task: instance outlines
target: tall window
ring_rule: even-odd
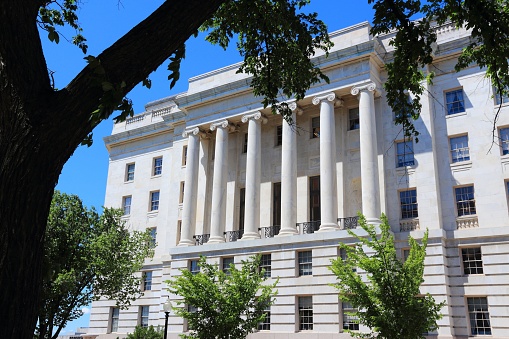
[[[282,145],[282,125],[277,125],[279,126],[276,126],[275,146],[279,146]]]
[[[111,321],[110,332],[118,332],[119,318],[119,313],[120,309],[117,307],[112,307],[111,310]]]
[[[141,306],[140,309],[140,326],[143,327],[148,327],[149,313],[149,306]]]
[[[303,296],[298,298],[299,321],[299,330],[313,330],[313,313],[312,296]]]
[[[184,200],[184,195],[185,183],[186,182],[182,181],[180,183],[180,188],[179,203],[182,204]]]
[[[462,136],[454,137],[449,138],[450,142],[451,158],[453,163],[470,160],[469,151],[468,138],[467,134]]]
[[[320,117],[312,117],[311,120],[311,138],[319,138],[320,134]]]
[[[474,247],[472,248],[462,248],[461,250],[463,266],[464,273],[465,275],[474,274],[483,274],[483,265],[481,249],[480,247]]]
[[[239,205],[240,203],[239,210],[239,231],[243,232],[244,231],[245,215],[245,188],[241,188],[239,192],[240,194]]]
[[[406,141],[396,142],[397,162],[397,167],[412,166],[415,164],[413,146],[413,142],[412,140],[408,140]]]
[[[150,200],[150,211],[157,211],[159,208],[159,200],[160,192],[158,191],[154,191],[150,193],[151,202]]]
[[[190,260],[189,265],[189,271],[194,275],[199,273],[200,272],[199,261],[200,260]]]
[[[266,330],[266,331],[270,330],[271,316],[271,310],[269,305],[265,310],[265,318],[260,322],[258,326],[258,330],[263,331],[261,330]]]
[[[278,183],[273,183],[273,208],[272,215],[273,213],[272,224],[274,226],[280,226],[281,224],[281,184],[280,182]]]
[[[163,174],[162,173],[163,157],[155,157],[153,161],[153,176],[159,175]]]
[[[299,276],[310,275],[312,275],[312,251],[300,251],[302,252],[298,252],[298,258]]]
[[[471,335],[490,335],[492,334],[490,322],[490,318],[488,308],[487,297],[471,297],[467,298],[468,310],[470,325]]]
[[[504,155],[509,154],[509,127],[505,127],[507,128],[501,128],[499,131],[499,142],[502,150],[502,154]]]
[[[187,154],[188,146],[186,145],[183,146],[182,155],[182,166],[186,166],[187,162]]]
[[[314,177],[310,177],[309,180],[310,187],[309,191],[310,197],[310,221],[318,221],[321,219],[320,212],[320,176],[316,176]]]
[[[474,185],[459,187],[455,188],[455,192],[457,211],[458,216],[471,215],[476,214],[476,209],[474,195]]]
[[[418,216],[418,209],[416,193],[416,189],[408,189],[410,190],[400,191],[401,219],[415,218],[419,217]]]
[[[155,227],[151,227],[153,228],[149,228],[150,236],[150,242],[149,244],[151,248],[155,248],[156,246],[157,228]]]
[[[358,311],[357,310],[357,309],[353,307],[350,303],[346,302],[342,302],[342,309],[343,329],[346,330],[357,331],[359,330],[359,326],[358,317],[357,317],[351,314]]]
[[[458,113],[465,112],[464,98],[463,89],[459,89],[455,90],[447,91],[445,93],[446,98],[447,114],[450,115]]]
[[[231,269],[230,265],[234,264],[234,258],[232,257],[225,257],[223,258],[222,259],[222,268],[223,272],[224,272],[228,275],[230,275],[230,271]]]
[[[142,273],[143,285],[143,291],[147,291],[151,290],[152,284],[152,271],[145,271]]]
[[[349,109],[349,130],[355,130],[360,128],[359,109],[358,107],[356,108]]]
[[[135,168],[135,164],[133,163],[126,165],[126,170],[125,181],[132,181],[134,180]]]
[[[130,215],[131,210],[132,196],[127,196],[123,197],[122,206],[124,216],[125,215]]]
[[[259,265],[260,270],[264,270],[264,277],[267,278],[271,277],[271,254],[264,254],[261,256],[260,267]]]
[[[339,255],[343,262],[346,262],[348,258],[348,255],[346,250],[342,248],[340,248],[339,251]],[[355,267],[351,269],[353,270],[351,271],[356,272],[356,268]]]
[[[248,143],[248,134],[246,133],[245,132],[244,137],[243,144],[242,153],[247,153]]]

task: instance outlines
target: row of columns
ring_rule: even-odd
[[[351,94],[357,96],[359,100],[361,180],[362,192],[362,211],[369,223],[378,223],[380,214],[376,127],[374,103],[375,83],[370,83],[363,86],[356,86],[351,89]],[[312,98],[313,105],[320,105],[320,182],[321,222],[320,231],[338,230],[337,215],[336,136],[334,107],[342,105],[343,101],[337,98],[334,92]],[[241,240],[261,238],[258,232],[260,221],[261,140],[261,124],[268,121],[259,111],[242,116],[242,123],[248,122],[248,134],[246,168],[246,196],[244,234]],[[297,142],[295,128],[296,115],[302,112],[294,101],[289,106],[292,111],[291,119],[284,119],[282,127],[281,207],[282,211],[280,236],[297,234],[296,220],[297,198]],[[216,131],[215,157],[212,189],[210,243],[224,242],[223,228],[225,224],[226,204],[226,185],[228,169],[228,134],[235,129],[228,120],[212,123],[209,130]],[[195,245],[192,238],[195,228],[199,156],[199,138],[202,133],[197,126],[184,131],[183,136],[188,138],[188,153],[185,179],[181,239],[178,246],[186,246]]]

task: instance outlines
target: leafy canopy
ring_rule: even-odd
[[[375,226],[367,224],[364,216],[360,215],[359,222],[362,229],[367,233],[367,237],[359,236],[349,229],[349,234],[358,240],[357,246],[349,246],[340,243],[340,248],[346,252],[346,260],[339,258],[332,260],[331,271],[337,276],[338,282],[334,285],[339,291],[339,296],[342,301],[349,302],[357,310],[353,315],[357,316],[360,323],[372,329],[372,333],[362,333],[349,331],[354,337],[388,339],[396,338],[407,339],[424,338],[422,334],[437,328],[437,320],[441,318],[440,310],[445,303],[436,303],[431,294],[421,295],[420,286],[423,281],[424,262],[428,237],[428,230],[424,235],[421,246],[414,238],[409,237],[410,251],[409,257],[403,263],[397,256],[394,241],[386,216],[382,214],[379,237]]]
[[[155,329],[152,325],[147,327],[136,326],[134,332],[132,333],[128,333],[126,339],[163,339],[164,333],[164,331],[160,329]]]
[[[260,255],[243,262],[239,270],[232,263],[228,274],[219,269],[217,265],[208,264],[205,257],[201,257],[199,261],[200,272],[195,274],[186,269],[182,270],[182,275],[167,281],[170,292],[183,298],[177,302],[178,307],[173,308],[175,314],[187,320],[191,332],[179,335],[185,339],[239,339],[244,338],[256,329],[259,323],[264,319],[266,310],[272,304],[277,293],[275,289],[277,281],[270,285],[264,284],[265,279],[263,270],[259,270]]]

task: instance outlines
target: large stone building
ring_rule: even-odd
[[[488,335],[494,338],[509,338],[509,215],[508,211],[509,165],[509,108],[502,104],[492,144],[493,118],[499,108],[489,81],[482,70],[474,66],[457,73],[453,70],[458,54],[470,39],[468,32],[448,24],[437,28],[438,38],[434,63],[427,68],[437,74],[422,99],[422,116],[415,122],[420,141],[404,139],[401,127],[394,124],[394,115],[384,99],[385,64],[391,57],[390,35],[372,37],[368,22],[330,33],[335,46],[328,57],[317,55],[314,60],[330,78],[330,84],[321,83],[312,87],[304,100],[291,103],[295,125],[291,125],[260,105],[260,99],[252,95],[248,76],[236,73],[237,64],[190,79],[187,92],[149,103],[144,112],[114,126],[112,135],[105,139],[110,158],[105,206],[123,207],[125,221],[134,229],[151,229],[156,243],[154,259],[147,260],[143,272],[145,294],[127,310],[119,310],[113,301],[101,300],[93,303],[89,333],[105,338],[121,337],[138,325],[164,325],[163,305],[168,296],[164,281],[179,274],[181,268],[196,269],[196,261],[201,254],[223,266],[241,261],[254,254],[263,253],[263,264],[273,279],[279,276],[278,295],[266,321],[250,338],[348,338],[343,328],[358,329],[346,312],[350,306],[338,301],[336,289],[328,285],[336,280],[328,269],[330,259],[339,256],[338,243],[354,244],[346,229],[356,228],[356,213],[361,210],[370,222],[377,223],[382,212],[388,216],[402,259],[407,253],[409,235],[418,238],[429,228],[429,243],[422,291],[446,303],[439,329],[429,335],[447,338]],[[183,320],[171,314],[169,322],[169,338],[175,338],[188,328]]]

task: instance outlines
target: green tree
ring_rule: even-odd
[[[162,330],[156,329],[152,326],[146,327],[136,326],[134,332],[127,335],[126,339],[163,339],[164,334]]]
[[[100,216],[95,209],[87,209],[78,196],[55,191],[49,213],[44,246],[43,271],[43,278],[40,308],[38,314],[38,328],[39,338],[56,338],[69,320],[75,319],[82,315],[82,308],[102,296],[116,300],[119,307],[126,307],[141,294],[141,280],[133,274],[141,269],[145,258],[153,254],[149,244],[150,236],[147,232],[130,231],[120,219],[122,211],[106,208]]]
[[[431,294],[421,295],[420,286],[423,281],[424,262],[428,237],[428,230],[424,235],[421,246],[414,238],[409,237],[410,253],[407,259],[403,262],[397,256],[393,237],[386,216],[382,215],[379,236],[376,228],[372,225],[368,225],[364,217],[360,215],[359,222],[362,229],[367,233],[367,237],[361,236],[349,230],[349,234],[357,239],[358,243],[354,246],[340,245],[341,250],[346,252],[346,260],[339,258],[332,260],[331,271],[337,276],[338,282],[334,285],[339,291],[339,296],[342,301],[349,302],[357,311],[352,314],[357,317],[360,323],[369,327],[373,333],[362,333],[349,331],[352,336],[361,338],[410,339],[424,338],[423,333],[437,329],[437,322],[441,317],[440,310],[446,303],[436,303]]]
[[[180,336],[185,339],[239,339],[244,338],[256,329],[265,316],[265,311],[272,304],[277,293],[275,289],[277,281],[270,285],[262,284],[266,280],[263,270],[259,270],[260,256],[256,256],[242,262],[242,267],[238,270],[232,263],[228,274],[219,269],[217,265],[208,264],[205,257],[201,257],[199,261],[200,273],[194,274],[186,269],[182,270],[182,275],[168,281],[170,292],[181,297],[183,300],[176,302],[179,306],[173,308],[175,314],[187,320],[191,332]]]

